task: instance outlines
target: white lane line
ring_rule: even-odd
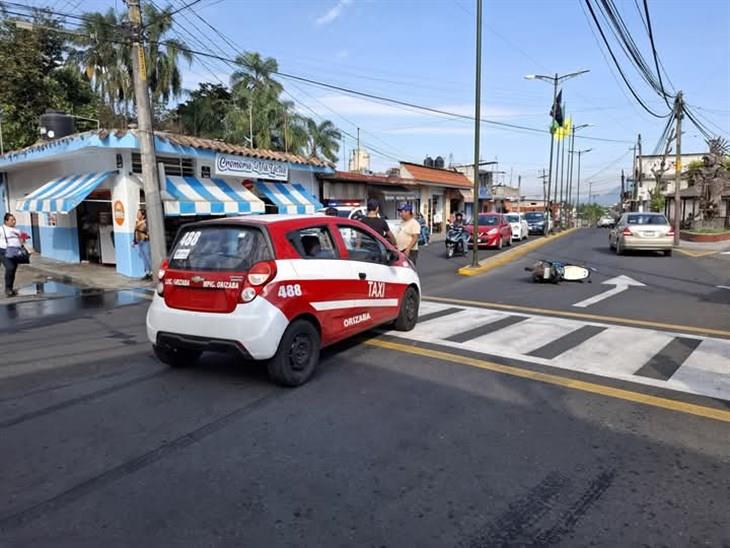
[[[715,287],[722,289],[726,289],[730,290],[730,286],[720,285],[719,285]]]

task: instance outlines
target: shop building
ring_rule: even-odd
[[[30,245],[41,255],[65,262],[94,262],[116,266],[116,271],[135,278],[144,274],[144,267],[133,242],[136,213],[145,206],[137,130],[97,130],[42,142],[0,157],[0,210],[14,213],[18,221],[18,227],[31,235]],[[327,162],[281,152],[248,148],[217,141],[157,132],[155,142],[168,245],[181,224],[204,218],[265,213],[312,213],[321,208],[317,175],[335,172]]]

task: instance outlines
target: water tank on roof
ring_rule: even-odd
[[[427,156],[424,160],[423,165],[429,167],[434,167],[434,163],[433,159],[429,156]]]
[[[445,165],[445,161],[444,161],[443,157],[439,156],[435,159],[434,163],[434,167],[438,168],[443,169]]]
[[[40,132],[42,140],[52,140],[61,138],[72,134],[76,131],[74,118],[62,112],[48,109],[45,113],[40,116]]]

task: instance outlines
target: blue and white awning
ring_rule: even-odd
[[[278,212],[285,214],[312,214],[323,207],[301,184],[295,183],[289,183],[269,182],[257,181],[256,186],[257,190],[265,196],[278,207]]]
[[[76,207],[94,190],[111,176],[116,175],[118,171],[107,171],[65,176],[50,181],[18,202],[16,207],[19,211],[67,214]]]
[[[239,215],[265,212],[265,203],[243,186],[236,187],[219,178],[205,179],[199,179],[192,177],[168,176],[165,182],[165,188],[170,199],[164,199],[165,216],[225,215]]]

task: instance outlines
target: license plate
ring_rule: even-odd
[[[649,238],[656,237],[657,233],[655,232],[641,232],[642,236],[645,237]]]

